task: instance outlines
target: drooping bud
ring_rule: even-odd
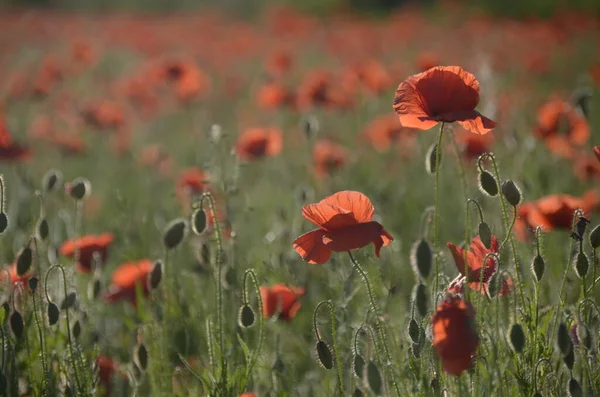
[[[82,327],[81,329],[81,324],[79,320],[76,320],[72,327],[72,334],[75,339],[78,339],[81,333]]]
[[[197,208],[192,215],[192,230],[195,234],[199,235],[206,229],[207,221],[206,215],[205,211],[201,208]]]
[[[0,234],[4,232],[7,228],[8,226],[8,218],[6,214],[2,211],[0,211]]]
[[[428,300],[426,288],[425,284],[420,283],[415,286],[413,292],[413,298],[415,306],[420,316],[425,317],[428,311]]]
[[[34,293],[36,292],[39,282],[38,278],[34,277],[30,277],[28,281],[28,285],[31,291]]]
[[[416,344],[419,343],[420,329],[420,327],[417,321],[414,318],[410,320],[408,327],[408,334],[412,342]]]
[[[18,256],[17,261],[16,268],[18,276],[24,276],[29,270],[32,263],[33,253],[28,243],[28,245],[22,249]]]
[[[364,376],[364,372],[366,363],[364,359],[361,354],[356,354],[353,359],[352,367],[354,375],[361,380]]]
[[[53,191],[62,184],[63,176],[61,172],[57,170],[51,169],[44,176],[42,180],[42,188],[44,193],[49,193]]]
[[[441,165],[442,161],[441,151],[439,158],[440,165],[436,164],[437,160],[437,144],[432,144],[428,150],[426,156],[426,171],[430,174],[435,174]]]
[[[597,249],[600,245],[600,225],[598,225],[590,232],[589,237],[589,241],[592,248]]]
[[[411,251],[411,264],[416,275],[421,279],[427,279],[430,274],[432,266],[433,258],[432,250],[429,244],[426,240],[423,239],[413,244]]]
[[[22,315],[17,311],[15,310],[10,316],[9,320],[10,324],[11,331],[12,331],[16,338],[20,338],[22,336],[24,329],[24,323]]]
[[[563,361],[569,370],[572,370],[574,365],[575,357],[574,350],[572,346],[568,354],[564,356],[563,357]],[[572,344],[572,342],[570,341],[568,342]]]
[[[568,329],[565,323],[561,322],[558,327],[557,338],[557,345],[562,355],[565,356],[572,350],[572,344],[570,338]]]
[[[522,196],[520,190],[512,180],[506,180],[502,185],[502,193],[505,198],[510,205],[514,207],[518,206],[521,201]]]
[[[569,382],[568,383],[568,389],[567,389],[569,397],[584,397],[584,394],[582,389],[580,385],[574,378],[570,378]]]
[[[497,182],[493,175],[487,171],[481,171],[479,174],[478,183],[479,189],[485,194],[489,196],[493,197],[497,195],[499,191]]]
[[[370,361],[367,367],[367,382],[369,386],[375,395],[381,395],[382,388],[382,384],[383,384],[381,375],[379,369],[373,361]]]
[[[329,370],[333,368],[333,354],[327,343],[322,340],[319,340],[316,345],[315,348],[317,354],[317,358],[322,367]]]
[[[248,328],[253,326],[255,322],[255,314],[252,308],[248,305],[243,305],[240,309],[238,318],[240,326],[244,328]]]
[[[77,200],[83,200],[90,196],[91,192],[91,184],[88,179],[79,177],[74,180],[69,184],[67,186],[67,190],[71,197]]]
[[[51,302],[49,302],[47,310],[48,321],[50,326],[52,326],[57,323],[59,319],[60,311],[58,307],[55,303]]]
[[[145,371],[147,367],[148,363],[148,358],[149,358],[147,349],[143,343],[139,343],[135,348],[133,358],[135,364],[141,371]]]
[[[163,265],[162,261],[159,260],[154,263],[148,282],[150,290],[154,290],[154,289],[158,288],[159,285],[162,279],[163,273]]]
[[[592,346],[592,335],[588,327],[583,323],[579,323],[578,325],[577,323],[576,334],[578,339],[583,346],[588,350],[590,350]]]
[[[520,353],[524,350],[526,340],[525,338],[525,334],[520,324],[514,323],[511,327],[509,331],[509,340],[512,348],[516,353]]]
[[[485,222],[481,222],[479,225],[478,229],[478,233],[481,241],[487,249],[491,249],[492,235],[489,225]]]
[[[182,218],[179,218],[172,221],[167,225],[163,234],[163,242],[164,246],[168,249],[173,249],[177,247],[184,239],[187,233],[188,226],[186,220]]]
[[[76,292],[70,292],[65,298],[61,304],[61,310],[67,310],[73,307],[75,304],[77,296]]]
[[[587,275],[589,267],[589,261],[585,253],[581,252],[576,256],[576,258],[573,264],[574,266],[575,271],[578,277],[582,279]]]
[[[41,218],[37,221],[36,228],[36,233],[39,240],[44,241],[48,238],[49,232],[49,226],[47,221],[45,218]]]
[[[540,255],[536,255],[533,260],[531,264],[531,270],[534,275],[536,280],[540,282],[544,274],[545,270],[545,263],[543,257]]]
[[[590,222],[589,220],[584,217],[580,216],[575,226],[575,231],[580,238],[582,240],[586,230],[587,226]]]
[[[91,300],[95,300],[99,297],[101,290],[102,285],[101,280],[97,277],[95,277],[89,282],[88,287],[88,298]]]

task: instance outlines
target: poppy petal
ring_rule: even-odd
[[[478,112],[474,110],[471,114],[471,117],[463,119],[456,119],[457,122],[464,128],[472,133],[480,135],[484,135],[491,131],[497,124],[497,123],[490,119],[482,115]]]
[[[358,223],[353,214],[348,210],[335,205],[332,205],[327,203],[319,202],[319,203],[303,206],[302,213],[305,219],[326,230],[335,230],[354,225]]]
[[[353,191],[342,191],[341,191],[320,201],[322,203],[330,204],[343,209],[353,214],[355,220],[359,223],[371,222],[374,212],[374,207],[368,197],[359,192]]]
[[[383,246],[383,239],[381,236],[381,232],[383,228],[378,222],[368,222],[366,223],[362,223],[342,229],[331,231],[323,235],[323,242],[331,251],[340,252],[353,250],[361,248],[371,243],[376,244],[376,254],[378,254],[378,247]]]
[[[293,246],[297,253],[307,262],[311,264],[325,264],[331,256],[331,250],[324,245],[323,241],[323,237],[326,232],[324,229],[316,229],[298,237],[293,243]]]

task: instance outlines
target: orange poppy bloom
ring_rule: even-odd
[[[270,110],[277,109],[292,103],[294,95],[289,92],[279,83],[273,81],[264,84],[259,89],[257,93],[257,101],[259,107]]]
[[[270,318],[279,312],[279,318],[289,322],[295,317],[302,304],[297,300],[305,294],[305,288],[301,287],[286,286],[285,284],[277,284],[270,287],[264,286],[260,286],[260,293],[263,306],[263,314],[265,318]]]
[[[365,128],[364,135],[368,142],[379,152],[384,152],[389,150],[396,141],[400,148],[408,152],[416,142],[416,137],[415,130],[402,126],[399,121],[397,116],[393,113],[380,116],[371,121]]]
[[[148,278],[153,268],[153,262],[149,260],[142,260],[135,262],[129,262],[119,265],[112,275],[112,282],[108,289],[108,293],[104,297],[108,302],[127,301],[135,306],[137,305],[136,290],[138,284],[142,287],[142,291],[145,297],[149,295]]]
[[[22,285],[26,288],[28,288],[28,280],[36,275],[31,271],[30,271],[20,277],[17,272],[16,263],[6,267],[6,271],[0,271],[0,283],[4,283],[8,275],[10,280],[11,284],[16,284],[18,283]]]
[[[177,182],[177,193],[178,197],[182,202],[184,206],[189,207],[192,201],[207,191],[209,187],[210,177],[206,171],[196,167],[192,167],[183,171],[180,175]]]
[[[92,268],[94,253],[96,253],[100,256],[101,264],[104,264],[107,258],[109,245],[114,241],[114,236],[110,233],[106,233],[99,235],[89,235],[67,241],[63,243],[60,249],[61,256],[62,255],[73,259],[78,251],[79,253],[78,261],[76,264],[76,269],[83,273],[90,273]]]
[[[313,151],[313,158],[314,160],[316,173],[318,177],[324,177],[330,174],[337,169],[342,167],[347,163],[348,155],[347,149],[329,139],[319,139],[315,144]]]
[[[455,131],[455,138],[458,145],[461,150],[461,153],[464,160],[469,161],[475,160],[482,154],[491,151],[494,140],[494,135],[490,134],[480,135],[471,133],[461,128],[459,131]]]
[[[265,69],[272,77],[277,78],[281,77],[289,71],[292,65],[292,60],[291,56],[288,52],[282,51],[278,51],[271,54],[267,59],[265,63]]]
[[[574,172],[577,177],[583,180],[596,180],[600,179],[600,163],[596,156],[588,155],[581,155],[574,158]]]
[[[535,133],[538,137],[544,140],[549,150],[556,155],[566,158],[571,158],[575,155],[571,147],[584,145],[589,138],[590,134],[589,126],[584,116],[578,113],[576,109],[568,103],[561,100],[552,100],[543,105],[538,112]]]
[[[401,83],[397,89],[393,105],[394,110],[399,116],[400,121],[404,126],[424,130],[432,128],[439,122],[458,122],[462,127],[471,132],[482,135],[492,130],[496,123],[482,115],[475,109],[479,101],[479,83],[474,76],[457,66],[439,66],[416,75],[411,76]]]
[[[319,227],[299,237],[293,242],[293,246],[297,253],[306,261],[311,264],[325,264],[329,259],[332,252],[339,252],[359,249],[371,243],[375,245],[375,254],[379,257],[381,247],[386,246],[394,239],[378,222],[372,220],[374,212],[374,207],[368,198],[363,193],[352,191],[342,191],[326,198],[315,204],[303,206],[302,211],[303,217]]]
[[[257,127],[245,129],[239,137],[236,144],[236,152],[241,160],[246,161],[252,161],[267,156],[275,156],[281,152],[283,145],[283,136],[281,130],[276,127],[267,127],[263,128]]]
[[[437,355],[442,360],[442,364],[445,372],[454,375],[458,376],[471,367],[473,358],[479,344],[479,339],[475,325],[475,310],[471,304],[458,296],[448,295],[438,306],[436,312],[432,319],[433,345]]]
[[[389,88],[392,83],[392,80],[390,75],[383,65],[378,61],[374,60],[370,60],[359,66],[357,70],[358,77],[361,81],[372,94],[379,95]]]
[[[90,104],[82,111],[82,116],[86,123],[98,128],[118,128],[124,126],[125,122],[125,113],[122,105],[114,101],[108,100],[100,100],[102,101],[97,101]]]

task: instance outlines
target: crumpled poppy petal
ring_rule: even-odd
[[[326,203],[321,202],[303,206],[302,211],[303,217],[318,226],[326,230],[334,230],[357,224],[358,222],[350,211],[340,207]]]
[[[465,276],[464,271],[465,273],[465,259],[464,255],[465,251],[463,248],[457,246],[452,243],[448,242],[447,245],[452,255],[455,264],[458,270],[461,275]],[[473,255],[467,251],[467,260],[469,263],[469,255]]]
[[[327,248],[336,252],[340,252],[353,250],[361,248],[371,243],[376,244],[376,251],[383,246],[383,238],[381,237],[383,229],[382,225],[377,222],[373,221],[372,222],[362,223],[342,229],[328,232],[323,235],[323,242]]]
[[[497,123],[490,119],[482,115],[476,111],[472,111],[472,117],[464,120],[457,119],[456,121],[464,128],[472,133],[480,135],[484,135],[491,131],[497,124]]]
[[[293,246],[296,252],[307,262],[311,264],[317,264],[321,265],[326,263],[331,257],[331,250],[323,244],[323,235],[328,232],[323,229],[316,229],[298,237],[293,243]]]
[[[320,201],[320,203],[332,205],[343,209],[352,213],[355,220],[359,223],[371,222],[374,212],[374,207],[368,197],[361,193],[356,191],[341,191]]]

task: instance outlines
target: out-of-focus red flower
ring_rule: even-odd
[[[413,146],[416,142],[416,130],[414,129],[403,127],[395,114],[389,114],[380,116],[371,121],[365,128],[364,135],[367,140],[377,151],[382,152],[388,151],[392,147],[394,143],[397,143],[398,147],[407,154],[412,151]]]
[[[146,259],[135,262],[129,262],[119,265],[112,275],[112,282],[108,288],[108,292],[104,296],[105,300],[109,302],[126,301],[131,303],[134,307],[137,306],[136,288],[139,285],[144,296],[148,296],[149,292],[148,279],[153,267],[152,261]]]
[[[471,133],[461,128],[454,131],[454,135],[462,156],[464,160],[471,161],[478,158],[482,153],[491,152],[494,141],[494,135],[490,134],[480,135]]]
[[[440,65],[440,59],[437,53],[431,52],[422,52],[417,56],[416,63],[417,68],[419,71],[424,72],[439,65]]]
[[[100,264],[104,264],[107,258],[109,246],[114,240],[114,236],[110,233],[104,233],[100,235],[89,235],[67,241],[63,243],[60,249],[60,253],[64,256],[71,258],[77,258],[76,269],[82,273],[90,273],[92,269],[94,254],[95,253],[99,254]]]
[[[275,78],[279,78],[286,74],[290,69],[292,65],[292,58],[289,52],[283,51],[277,51],[269,55],[265,63],[265,68],[267,72],[271,77]]]
[[[118,371],[118,366],[117,362],[107,356],[99,355],[97,358],[96,363],[98,370],[98,375],[99,381],[102,386],[104,390],[104,396],[106,397],[110,396],[111,386],[111,381],[113,377]]]
[[[580,147],[586,143],[590,135],[589,126],[584,116],[580,114],[573,106],[566,102],[556,99],[546,103],[539,109],[537,117],[537,123],[535,129],[535,134],[545,142],[549,150],[556,155],[566,158],[573,158],[574,154],[573,147]]]
[[[123,127],[125,124],[125,111],[122,105],[116,101],[108,100],[98,100],[87,105],[82,112],[83,119],[89,124],[98,128],[107,128],[107,129]]]
[[[330,174],[334,171],[344,166],[348,160],[348,153],[347,149],[340,145],[329,139],[320,139],[314,143],[313,158],[315,166],[315,170],[318,177],[324,177]]]
[[[293,246],[297,253],[307,262],[311,264],[325,264],[329,259],[332,252],[338,252],[356,250],[371,243],[375,244],[375,253],[379,257],[381,247],[389,245],[393,238],[383,227],[380,223],[373,221],[374,207],[368,198],[363,193],[352,191],[342,191],[326,198],[315,204],[306,205],[302,209],[302,216],[319,227],[299,237],[293,242]]]
[[[31,157],[31,151],[27,147],[14,143],[5,118],[3,112],[2,106],[0,103],[0,160],[9,161],[25,161]]]
[[[301,306],[299,299],[305,294],[305,288],[301,287],[288,286],[284,284],[278,284],[271,286],[260,286],[260,293],[263,306],[263,314],[265,318],[270,318],[279,312],[279,318],[289,322],[295,317]]]
[[[21,276],[18,275],[17,270],[16,263],[14,263],[9,266],[7,266],[4,270],[0,270],[0,283],[5,283],[8,276],[11,284],[21,284],[24,288],[28,288],[28,280],[36,275],[33,271],[29,271],[25,274]]]
[[[475,310],[471,304],[457,296],[448,295],[438,306],[436,312],[432,319],[433,346],[437,355],[442,361],[442,365],[446,373],[458,376],[468,369],[472,367],[472,360],[475,355],[479,342],[479,338],[476,330],[475,321]]]
[[[209,190],[210,182],[210,175],[205,171],[200,168],[192,167],[181,172],[177,181],[177,194],[179,199],[186,208],[190,207],[193,201],[204,193]]]
[[[281,151],[283,146],[283,136],[281,130],[276,127],[255,127],[244,130],[239,137],[236,144],[236,151],[240,159],[244,161],[252,161],[267,156],[269,157],[278,155]]]
[[[270,110],[277,109],[292,104],[294,95],[284,88],[280,83],[273,81],[264,84],[258,89],[256,101],[259,107]]]

